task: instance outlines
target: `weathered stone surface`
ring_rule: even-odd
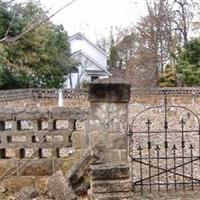
[[[59,170],[60,170],[66,173],[74,164],[75,162],[75,158],[73,157],[76,157],[74,154],[73,155],[67,158],[63,159],[59,159],[55,162],[54,163],[54,172],[55,172]]]
[[[73,109],[73,110],[68,108],[62,107],[56,107],[58,108],[53,108],[51,112],[51,118],[53,119],[64,120],[68,119],[66,120],[86,120],[88,116],[88,113],[86,111],[78,109]]]
[[[75,194],[82,195],[87,193],[87,189],[89,188],[89,178],[88,180],[89,169],[90,165],[100,158],[90,149],[86,149],[84,153],[79,154],[79,160],[73,161],[71,161],[75,163],[67,173],[65,177],[64,177],[60,171],[54,174],[49,180],[49,188],[52,198],[53,196],[56,200],[60,200],[65,199],[66,195],[62,193],[64,192],[58,193],[59,187],[62,187],[62,190],[66,191],[70,191]],[[65,165],[65,161],[62,164],[61,159],[59,163],[58,162],[56,168],[61,165]],[[57,189],[54,188],[54,182],[56,182],[56,187]],[[72,196],[71,199],[73,199]]]
[[[84,178],[84,181],[81,182],[81,186],[80,184],[75,190],[75,193],[79,196],[86,196],[87,194],[88,189],[90,188],[90,184],[89,180],[85,180],[85,176]]]
[[[85,131],[74,131],[72,134],[72,146],[76,149],[87,149],[88,145],[87,143],[87,139]]]
[[[131,192],[122,193],[118,192],[120,193],[114,193],[98,194],[89,194],[89,199],[92,200],[131,200],[135,199],[133,197],[133,193]]]
[[[30,161],[29,161],[27,165],[20,170],[20,174],[24,176],[46,176],[51,175],[53,171],[52,166],[52,162],[51,160],[41,159],[35,159]],[[27,160],[19,160],[18,163],[18,167],[23,166],[26,161]]]
[[[48,189],[48,184],[49,176],[45,177],[36,177],[36,184],[35,185],[37,189],[40,193],[46,193]]]
[[[4,180],[2,182],[5,186],[8,191],[15,192],[19,191],[20,189],[27,186],[30,187],[34,187],[35,183],[35,178],[33,177],[22,177],[12,176],[8,178],[4,178]]]
[[[89,134],[89,143],[91,147],[95,144],[99,145],[104,146],[102,153],[102,161],[105,163],[113,163],[118,164],[128,162],[124,155],[127,153],[122,155],[121,150],[124,152],[127,150],[128,144],[127,131],[128,133],[128,106],[127,102],[112,102],[104,99],[104,101],[90,101],[90,112],[87,130]]]
[[[33,187],[25,187],[21,189],[19,189],[21,190],[14,195],[16,199],[17,200],[31,200],[37,198],[39,196],[39,192]]]
[[[101,122],[105,122],[105,123],[109,122],[109,119],[112,119],[113,121],[110,120],[110,122],[116,122],[123,121],[128,122],[126,121],[127,115],[128,113],[126,112],[128,108],[128,104],[126,103],[118,103],[100,102],[91,102],[90,113],[90,118],[94,120],[98,120],[101,119]]]
[[[2,193],[6,192],[6,186],[4,184],[0,184],[0,193]]]
[[[73,154],[69,154],[69,156],[65,158],[61,158],[54,160],[53,165],[54,170],[53,171],[55,172],[60,170],[64,172],[65,173],[67,173],[74,165],[75,164],[80,160],[85,151],[80,149],[81,150],[77,150],[73,152],[71,153]]]
[[[126,83],[122,81],[117,81],[116,79],[116,83],[114,80],[112,83],[103,81],[105,82],[104,83],[98,82],[90,84],[89,89],[89,101],[94,102],[119,102],[117,103],[124,102],[129,102],[130,98],[130,84]]]
[[[6,109],[2,108],[0,114],[0,120],[3,121],[9,121],[13,120],[13,116],[14,110],[12,109]]]
[[[48,189],[50,197],[55,199],[56,200],[76,200],[77,198],[77,197],[69,184],[69,183],[63,175],[64,174],[60,171],[58,171],[58,172],[51,176],[48,183]]]
[[[49,114],[48,112],[44,112],[43,110],[43,112],[40,110],[24,110],[20,111],[14,114],[16,120],[37,120],[42,119],[44,120],[49,118]]]
[[[91,168],[90,174],[92,179],[95,180],[104,180],[121,179],[125,179],[130,177],[130,170],[128,166],[126,165],[91,165],[90,170]]]
[[[106,180],[102,181],[96,180],[95,182],[93,179],[91,186],[91,190],[92,188],[93,193],[106,193],[123,192],[127,192],[131,191],[132,186],[131,184],[131,180],[129,179],[125,179],[121,180],[110,180],[104,181]]]
[[[79,161],[77,161],[71,169],[67,172],[66,177],[68,181],[69,181],[72,186],[73,187],[77,185],[77,183],[81,183],[80,182],[85,173],[90,170],[89,169],[90,165],[94,163],[95,161],[99,159],[98,155],[94,153],[91,149],[87,149],[82,156]]]
[[[127,157],[124,156],[124,152],[128,151],[126,150],[107,150],[109,151],[105,151],[102,156],[102,160],[104,164],[105,163],[113,165],[126,164],[127,162]]]
[[[0,159],[0,176],[4,175],[7,171],[9,169],[10,169],[9,172],[10,173],[14,173],[15,169],[14,166],[16,166],[16,161],[15,160],[7,159]]]

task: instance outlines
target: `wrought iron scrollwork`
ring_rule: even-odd
[[[133,171],[137,163],[138,165],[138,171],[139,175],[135,178],[133,175],[133,189],[137,191],[143,192],[145,190],[151,191],[154,190],[160,191],[165,190],[167,191],[172,190],[176,191],[180,189],[184,191],[189,189],[194,190],[196,186],[200,186],[200,177],[196,176],[194,172],[196,164],[199,160],[200,163],[200,121],[197,115],[191,110],[183,106],[171,106],[167,104],[167,94],[168,93],[164,92],[164,105],[160,106],[156,106],[150,107],[140,112],[133,120],[130,126],[129,135],[129,148],[130,156],[132,161],[132,165]],[[180,129],[175,131],[170,131],[170,126],[168,122],[168,110],[171,108],[180,108],[188,112],[193,115],[196,120],[197,124],[197,129],[193,129],[189,130],[185,128],[187,124],[183,117],[180,121]],[[147,127],[143,127],[136,131],[134,130],[134,126],[137,120],[141,115],[150,110],[155,109],[163,109],[164,113],[163,119],[164,123],[162,130],[153,130],[152,127],[153,123],[149,117],[145,123]],[[198,140],[198,145],[191,144],[186,135],[191,133],[196,133]],[[140,134],[141,140],[143,136],[148,143],[142,143],[142,142],[138,144],[134,143],[135,134]],[[152,137],[152,134],[162,135],[163,143],[156,144]],[[174,134],[180,135],[181,140],[177,143],[168,137],[169,134]],[[191,134],[191,138],[193,135]]]

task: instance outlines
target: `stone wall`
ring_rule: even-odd
[[[132,89],[130,103],[126,97],[123,101],[119,91],[120,87],[114,92],[112,84],[111,88],[105,87],[106,94],[97,92],[94,96],[90,96],[90,101],[88,101],[86,96],[80,98],[74,97],[64,98],[64,105],[67,109],[60,108],[54,109],[58,103],[57,95],[54,97],[45,95],[41,98],[37,96],[23,99],[4,101],[0,101],[1,106],[0,121],[0,136],[1,140],[0,147],[0,156],[4,159],[0,159],[0,184],[6,185],[7,189],[15,191],[28,184],[36,186],[44,190],[49,176],[58,170],[68,171],[81,156],[84,149],[101,140],[104,148],[104,160],[102,165],[90,167],[92,171],[99,170],[104,166],[105,162],[114,164],[114,169],[120,168],[121,164],[126,163],[128,145],[127,141],[128,127],[137,114],[146,108],[164,104],[164,92],[167,92],[168,104],[184,106],[200,116],[200,93],[199,88],[169,88],[163,89],[155,88],[150,90],[144,89]],[[110,177],[106,180],[93,177],[91,183],[93,193],[99,193],[103,194],[107,193],[109,187],[114,192],[121,192],[120,188],[125,184],[128,188],[129,177],[122,179],[118,176],[115,180]],[[169,112],[169,120],[170,126],[176,128],[180,126],[180,120],[183,116],[187,123],[187,128],[197,128],[195,121],[187,110],[183,111],[176,109],[171,109]],[[135,130],[140,130],[145,126],[148,118],[156,119],[155,125],[155,129],[163,125],[163,109],[156,109],[151,112],[145,112],[140,120],[136,122]],[[87,112],[90,112],[89,123],[85,122],[88,118]],[[104,169],[105,173],[109,171],[110,165]],[[140,141],[140,134],[134,139]],[[188,136],[189,140],[195,143],[196,140],[192,141],[192,137]],[[120,191],[114,191],[112,187],[120,189]],[[44,140],[45,143],[40,146],[39,143]],[[35,148],[37,150],[33,157],[32,156]],[[137,168],[134,174],[137,179]],[[76,129],[74,126],[74,121],[76,121]],[[65,138],[63,143],[61,138]],[[160,138],[155,136],[156,140]],[[86,123],[87,129],[84,128]],[[104,184],[107,184],[106,189]],[[112,186],[117,184],[117,187]],[[122,183],[118,185],[117,182]]]
[[[3,185],[7,191],[11,191],[14,192],[25,186],[36,186],[44,192],[47,188],[48,177],[59,170],[66,172],[80,159],[83,152],[88,147],[87,135],[85,129],[87,123],[88,113],[79,109],[54,108],[49,111],[42,111],[37,109],[16,111],[17,110],[7,109],[1,110],[0,115],[0,186]]]
[[[106,81],[104,80],[91,84],[90,83],[89,94],[89,99],[90,103],[89,110],[89,121],[88,126],[89,144],[91,148],[97,148],[101,154],[101,159],[91,165],[90,169],[91,173],[90,182],[91,188],[89,194],[90,200],[127,200],[132,199],[132,191],[129,166],[128,165],[128,105],[130,98],[130,84],[116,80],[110,80]]]

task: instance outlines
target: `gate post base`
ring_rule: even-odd
[[[103,164],[105,165],[92,165],[90,169],[91,177],[91,188],[88,194],[90,200],[131,200],[133,199],[132,186],[129,166],[125,164],[121,165],[108,165]]]

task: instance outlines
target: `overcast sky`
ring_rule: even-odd
[[[77,32],[82,32],[93,41],[96,41],[96,36],[103,35],[107,35],[109,32],[111,26],[119,26],[126,27],[132,24],[136,23],[140,16],[145,15],[144,8],[144,0],[77,0],[77,1],[58,14],[52,19],[54,23],[59,24],[63,24],[65,28],[68,32],[70,36],[71,35]],[[52,11],[57,9],[61,7],[72,0],[40,0],[45,9],[54,6]]]

